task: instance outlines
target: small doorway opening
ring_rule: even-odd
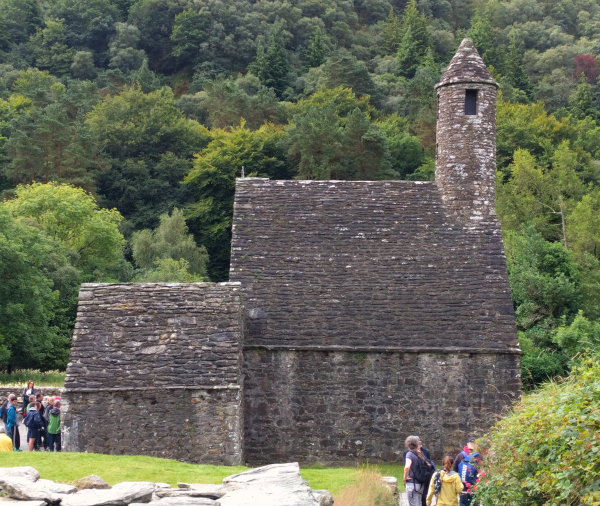
[[[467,89],[465,95],[465,115],[477,115],[477,100],[478,90],[474,89]]]

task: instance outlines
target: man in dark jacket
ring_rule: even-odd
[[[36,402],[27,413],[24,420],[24,424],[28,429],[27,437],[29,446],[29,450],[31,453],[34,449],[34,445],[37,439],[39,431],[43,428],[43,423],[39,411],[41,408],[41,403]]]

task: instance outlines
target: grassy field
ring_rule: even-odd
[[[166,482],[175,487],[177,482],[198,483],[219,483],[227,476],[249,469],[241,466],[235,467],[187,464],[172,460],[138,456],[116,456],[81,453],[60,453],[40,452],[32,453],[3,453],[0,466],[7,467],[29,465],[37,469],[43,478],[65,483],[90,474],[98,475],[110,484],[126,481],[143,481]],[[321,466],[303,467],[301,473],[313,489],[328,489],[336,496],[345,489],[355,484],[359,478],[357,468],[328,468]],[[372,466],[384,475],[401,477],[403,470],[402,466]]]
[[[23,371],[16,371],[12,373],[0,373],[0,386],[17,386],[21,388],[25,388],[29,380],[33,380],[36,387],[48,386],[57,387],[64,387],[65,372],[55,371],[42,372],[35,370],[25,370]]]

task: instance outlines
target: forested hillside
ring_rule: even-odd
[[[471,37],[502,89],[498,109],[498,159],[497,206],[503,229],[522,348],[524,384],[529,387],[568,370],[573,356],[600,344],[600,81],[600,0],[392,0],[59,0],[0,0],[0,220],[0,368],[65,368],[79,285],[82,281],[168,281],[223,280],[227,278],[234,181],[242,174],[284,179],[433,179],[436,101],[434,86],[463,37]]]

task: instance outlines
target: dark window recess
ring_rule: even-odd
[[[472,89],[467,89],[465,96],[465,115],[477,115],[477,98],[478,90]]]

